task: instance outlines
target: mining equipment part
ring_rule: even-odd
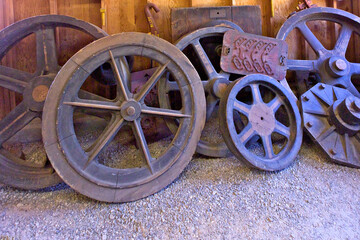
[[[159,7],[156,4],[152,3],[147,3],[147,5],[145,7],[145,14],[147,18],[148,23],[150,28],[151,34],[152,35],[159,37],[159,31],[158,29],[155,21],[150,10],[152,9],[157,13],[161,12],[160,11]]]
[[[345,89],[325,84],[319,83],[301,96],[302,111],[305,129],[310,135],[321,147],[327,154],[332,161],[347,166],[359,168],[360,166],[360,106],[360,98],[355,96]]]
[[[222,52],[220,65],[222,70],[225,72],[242,75],[257,74],[264,74],[279,80],[283,80],[286,76],[287,67],[286,63],[287,59],[288,47],[285,41],[267,37],[240,32],[236,30],[229,30],[224,35]]]
[[[199,29],[181,38],[176,44],[176,45],[189,59],[193,64],[200,75],[206,96],[206,115],[207,121],[213,115],[217,115],[217,106],[227,85],[230,83],[230,78],[235,76],[221,70],[220,65],[220,59],[222,46],[223,36],[226,31],[231,29],[227,27],[208,27]],[[197,152],[206,156],[215,157],[225,157],[231,155],[231,153],[224,142],[212,142],[209,140],[202,140],[198,142]],[[159,86],[159,102],[161,106],[167,108],[171,105],[171,101],[169,98],[171,92],[178,91],[177,86],[171,83],[174,83],[168,80],[167,82],[160,82],[164,86]],[[178,123],[175,121],[167,121],[169,128],[174,132],[176,131]]]
[[[289,166],[295,159],[300,149],[302,141],[302,126],[301,117],[297,105],[290,92],[283,87],[278,81],[268,76],[260,74],[252,74],[239,79],[230,84],[221,100],[220,107],[220,123],[222,134],[227,145],[234,155],[248,165],[262,170],[271,171],[281,170]],[[239,128],[234,122],[234,113],[239,113],[245,124],[243,128]]]
[[[83,32],[96,39],[98,39],[108,35],[99,28],[91,24],[71,17],[58,15],[44,15],[25,19],[9,26],[0,32],[0,59],[3,59],[7,52],[11,49],[19,42],[28,36],[34,33],[36,40],[36,72],[30,73],[2,65],[0,65],[0,86],[20,94],[23,98],[22,102],[18,105],[0,121],[0,181],[4,184],[23,189],[38,189],[54,185],[60,182],[61,180],[47,160],[44,164],[31,163],[22,159],[6,150],[3,146],[5,142],[30,123],[34,118],[41,118],[44,103],[49,89],[52,82],[60,68],[57,55],[55,31],[57,27],[61,27],[75,29]]]
[[[45,104],[43,116],[44,122],[42,131],[45,148],[53,166],[66,183],[79,192],[87,196],[101,201],[112,202],[122,202],[133,201],[148,196],[161,190],[177,178],[190,161],[196,149],[205,121],[205,99],[203,87],[198,74],[190,62],[178,48],[168,42],[154,36],[142,33],[122,33],[101,39],[85,47],[70,59],[63,67],[52,84]],[[98,66],[109,61],[117,79],[117,97],[112,100],[94,96],[90,99],[78,97],[78,92],[89,74]],[[144,57],[154,61],[159,67],[137,94],[131,93],[118,60],[125,56],[136,56],[140,54]],[[111,116],[107,126],[95,141],[89,146],[82,146],[74,128],[72,113],[80,108],[88,110],[90,115],[94,111],[101,111],[105,115]],[[154,145],[146,139],[140,122],[143,116],[155,116],[162,119],[179,119],[178,129],[162,152],[158,153],[160,145],[155,145],[155,154],[152,150]],[[158,82],[164,81],[167,74],[172,74],[173,84],[177,84],[181,98],[179,102],[182,106],[178,109],[149,107],[144,102],[145,97]],[[120,136],[116,134],[126,128],[135,136],[138,149],[128,157],[122,150],[117,156],[113,151],[105,155],[108,146]],[[110,165],[105,162],[111,157],[116,159],[119,164],[131,158],[130,164],[142,159],[142,165],[138,166],[128,165]],[[114,146],[120,147],[117,141]]]
[[[331,8],[309,8],[295,14],[288,19],[281,27],[277,35],[277,39],[285,40],[294,29],[298,29],[317,55],[317,59],[311,60],[288,59],[287,64],[288,70],[297,72],[298,71],[304,71],[317,74],[321,82],[331,85],[338,86],[348,89],[355,96],[360,97],[359,91],[357,90],[352,81],[352,77],[360,74],[360,64],[358,63],[349,62],[345,56],[352,34],[353,33],[360,34],[360,18],[352,14],[342,10]],[[333,49],[327,50],[306,24],[313,21],[326,21],[336,23],[341,25],[341,28],[339,36]],[[300,95],[304,92],[300,92]]]

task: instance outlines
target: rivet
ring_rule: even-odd
[[[309,98],[307,96],[303,96],[303,98],[302,98],[304,102],[305,102],[309,101]]]
[[[306,124],[308,127],[312,127],[314,125],[310,122],[306,122],[308,123]]]
[[[334,149],[330,149],[330,153],[333,155],[336,155],[337,153]]]
[[[325,85],[324,84],[320,84],[319,89],[321,90],[325,89]]]

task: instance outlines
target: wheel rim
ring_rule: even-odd
[[[121,202],[135,200],[154,193],[170,183],[178,176],[190,160],[195,148],[189,145],[199,140],[202,121],[200,117],[203,112],[200,106],[204,103],[199,77],[189,64],[186,68],[190,69],[188,73],[184,72],[184,56],[179,56],[179,51],[167,42],[146,34],[134,33],[125,33],[110,37],[85,47],[82,52],[74,56],[75,63],[70,60],[63,68],[56,79],[50,91],[52,99],[47,99],[45,109],[56,109],[48,112],[44,110],[44,117],[48,124],[43,125],[43,133],[46,150],[54,167],[61,175],[65,182],[81,193],[99,200],[113,202]],[[103,163],[99,156],[124,126],[130,126],[145,164],[140,167],[130,167],[120,168],[109,166]],[[150,115],[158,117],[167,117],[180,119],[180,124],[174,137],[163,152],[156,159],[150,152],[150,145],[145,137],[140,122],[141,116]],[[76,108],[95,109],[110,113],[111,119],[105,129],[98,138],[88,149],[84,149],[79,142],[73,123],[73,113]],[[117,78],[117,97],[111,101],[92,95],[91,100],[78,97],[78,93],[82,85],[90,73],[106,62],[110,62]],[[129,89],[118,60],[125,56],[138,56],[140,52],[143,57],[156,61],[160,65],[157,70],[138,93],[131,93]],[[145,105],[144,98],[167,71],[175,77],[181,93],[182,108],[178,110],[150,107]],[[168,174],[172,175],[162,182],[157,181]],[[62,155],[58,157],[59,149],[52,148],[58,144]],[[178,55],[176,59],[170,55],[174,53]],[[155,184],[150,189],[145,186]],[[69,169],[75,173],[69,175]],[[119,161],[123,160],[120,154]],[[199,100],[195,93],[199,95]],[[129,191],[133,193],[128,195]],[[174,168],[178,165],[182,166]]]
[[[52,82],[60,68],[56,51],[55,32],[56,27],[64,27],[79,30],[97,39],[108,35],[97,27],[89,23],[65,16],[55,15],[45,15],[30,18],[20,21],[4,29],[0,33],[0,60],[6,55],[6,53],[20,41],[31,34],[35,34],[36,38],[36,70],[33,74],[1,65],[0,68],[0,86],[8,89],[22,95],[23,101],[14,109],[0,121],[0,144],[1,148],[0,159],[1,172],[0,177],[2,182],[10,186],[27,189],[37,189],[46,187],[60,183],[60,179],[48,162],[40,165],[28,163],[25,161],[5,150],[2,146],[6,141],[26,126],[35,118],[41,118],[43,107],[48,90]]]
[[[297,155],[300,148],[302,139],[301,118],[295,102],[289,93],[274,79],[265,75],[253,74],[241,78],[229,86],[220,104],[220,114],[221,128],[225,141],[234,155],[243,160],[249,165],[263,170],[272,171],[283,169],[290,165]],[[239,129],[235,126],[233,112],[238,112],[247,119],[244,127]],[[257,141],[260,144],[263,151],[251,151]],[[275,141],[283,141],[282,147],[277,147],[277,152],[275,152]],[[282,107],[282,120],[278,114]],[[265,96],[273,96],[265,101]],[[250,94],[251,99],[243,98]]]
[[[297,13],[286,21],[278,32],[277,37],[279,39],[285,40],[292,30],[299,29],[306,40],[317,55],[317,60],[304,60],[288,59],[288,69],[291,71],[301,71],[319,74],[321,82],[332,85],[340,86],[347,89],[354,95],[359,97],[360,95],[358,91],[352,82],[351,77],[355,75],[360,75],[360,64],[351,62],[346,59],[345,55],[352,33],[360,34],[360,18],[347,12],[341,10],[330,8],[311,8]],[[309,28],[306,24],[308,21],[323,20],[340,24],[342,26],[341,31],[334,48],[330,50],[326,49]]]
[[[213,112],[220,100],[223,91],[230,82],[230,78],[235,77],[220,70],[220,57],[215,59],[214,56],[209,56],[206,50],[216,45],[221,46],[222,44],[222,38],[225,32],[233,28],[223,27],[208,27],[197,30],[181,38],[176,44],[179,49],[184,52],[189,46],[193,46],[193,51],[189,54],[197,54],[191,57],[186,54],[193,63],[198,72],[204,72],[201,77],[204,89],[207,96],[206,98],[207,120],[214,117]],[[197,152],[207,156],[216,157],[225,157],[231,155],[231,153],[222,139],[220,142],[211,142],[211,138],[206,139],[202,138],[198,143]],[[168,99],[168,93],[177,89],[172,87],[171,82],[169,82],[165,85],[160,87],[159,89],[164,90],[159,92],[159,101],[161,105],[166,107],[170,105],[170,101]],[[211,38],[219,38],[213,42],[205,43],[201,43],[202,39]],[[167,123],[171,130],[176,129],[177,124],[169,121]],[[194,61],[198,61],[198,64],[194,64]],[[215,67],[214,63],[219,65],[219,66]]]

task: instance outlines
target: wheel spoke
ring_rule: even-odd
[[[34,118],[38,117],[38,114],[29,110],[28,109],[25,103],[22,102],[14,109],[4,118],[0,121],[0,146],[10,138],[13,136],[22,129],[34,119]]]
[[[154,115],[166,118],[191,118],[191,115],[187,115],[179,111],[169,109],[157,108],[150,107],[146,107],[141,110],[141,113],[144,114],[150,115]]]
[[[44,71],[53,73],[57,73],[59,69],[57,54],[56,48],[55,35],[55,29],[53,28],[42,28],[36,32],[36,39],[37,61],[37,70],[42,72]]]
[[[219,99],[214,96],[210,93],[209,93],[206,99],[206,119],[209,119],[214,111],[216,106],[219,101]]]
[[[152,165],[152,161],[153,159],[150,153],[143,131],[141,126],[140,119],[138,119],[134,121],[133,122],[134,129],[133,129],[136,140],[141,149],[141,151],[146,161],[150,171],[153,175],[154,171]]]
[[[130,93],[127,86],[127,82],[125,78],[123,73],[124,69],[124,66],[119,66],[119,62],[115,60],[115,59],[112,52],[109,49],[110,58],[111,56],[113,70],[115,71],[115,75],[118,83],[120,87],[120,89],[118,89],[126,101],[130,100],[129,99]],[[124,62],[122,62],[121,65],[124,65]],[[122,70],[120,73],[120,69]]]
[[[248,123],[246,127],[239,133],[241,134],[238,134],[238,138],[240,138],[241,143],[245,145],[246,145],[246,144],[255,134],[255,132],[250,123]]]
[[[85,168],[95,159],[96,159],[103,149],[105,149],[107,145],[111,142],[116,135],[124,124],[124,119],[120,117],[113,117],[108,125],[105,129],[101,134],[98,139],[86,152],[88,153],[89,157],[87,162],[85,166]]]
[[[265,157],[270,159],[274,157],[275,155],[273,149],[271,135],[266,135],[268,136],[261,136],[263,146],[265,153]]]
[[[353,30],[348,26],[347,25],[343,25],[339,36],[335,45],[334,50],[335,51],[342,56],[346,57],[345,56],[346,50],[347,50],[350,39],[352,35]]]
[[[291,128],[287,127],[278,121],[276,121],[274,131],[275,132],[287,138],[288,140],[290,137],[290,129]]]
[[[234,109],[239,112],[243,114],[247,117],[249,116],[250,108],[251,110],[251,105],[249,105],[237,100],[235,100],[234,103]]]
[[[192,46],[193,46],[197,55],[200,59],[202,65],[209,79],[213,79],[217,74],[217,73],[207,54],[199,41],[200,40],[194,40],[196,41],[192,42]]]
[[[32,75],[29,73],[21,71],[16,69],[3,66],[0,66],[0,86],[15,92],[19,93],[23,93],[24,89],[27,87],[28,83],[27,81],[31,79]]]
[[[287,62],[288,63],[287,66],[289,70],[298,71],[319,72],[318,71],[318,69],[316,67],[317,60],[302,60],[288,59]]]
[[[306,40],[316,53],[319,55],[325,50],[324,46],[322,44],[313,33],[306,24],[305,22],[302,23],[297,26],[297,27],[305,38]]]
[[[79,98],[83,99],[92,100],[103,101],[107,101],[108,99],[96,94],[81,89],[78,94]]]
[[[282,104],[283,106],[283,102],[280,96],[278,95],[276,95],[267,105],[272,109],[274,114],[278,111],[277,110],[281,107]]]
[[[360,75],[360,63],[350,63],[351,67],[351,70],[352,74],[359,75]]]
[[[179,87],[176,81],[170,81],[166,79],[163,81],[166,81],[165,88],[165,92],[168,93],[172,91],[179,91]]]
[[[144,101],[145,98],[147,94],[148,94],[158,81],[165,72],[169,63],[168,61],[167,63],[159,67],[150,78],[144,85],[140,91],[134,97],[136,101]]]
[[[102,101],[87,99],[78,99],[75,101],[69,102],[65,102],[62,104],[69,105],[76,107],[89,108],[107,110],[117,111],[121,110],[121,107],[116,104],[116,103],[108,101]]]
[[[259,86],[258,84],[251,84],[250,86],[251,88],[253,100],[253,104],[261,103],[263,102],[260,91]]]

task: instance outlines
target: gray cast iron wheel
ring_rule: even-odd
[[[186,52],[187,57],[191,60],[198,72],[204,72],[201,76],[202,83],[206,94],[206,118],[208,121],[213,114],[221,98],[223,91],[230,82],[233,75],[223,72],[220,68],[220,54],[214,49],[218,48],[221,52],[222,41],[224,33],[233,28],[221,26],[214,27],[208,27],[199,29],[182,37],[175,45],[183,52],[191,47],[190,51]],[[231,155],[231,153],[223,141],[219,143],[201,139],[198,144],[197,152],[206,156],[215,157],[225,157]],[[171,81],[162,81],[163,85],[159,87],[159,101],[161,106],[167,107],[171,104],[171,100],[169,98],[169,93],[177,90],[175,85],[171,84]],[[177,123],[174,121],[167,121],[169,128],[173,131],[175,131],[177,127]]]
[[[55,31],[56,27],[62,27],[74,29],[81,31],[97,39],[108,35],[99,28],[91,24],[71,17],[58,15],[44,15],[25,19],[9,26],[0,32],[0,60],[5,56],[7,52],[23,39],[32,34],[36,35],[36,46],[37,68],[34,74],[26,72],[0,65],[0,86],[23,95],[23,101],[14,109],[0,121],[0,182],[10,186],[25,189],[39,189],[57,184],[62,181],[55,172],[48,161],[45,165],[41,164],[39,165],[27,162],[5,150],[2,146],[4,143],[27,125],[35,118],[41,118],[45,98],[51,83],[56,75],[60,68],[57,57],[55,37]]]
[[[60,71],[50,89],[45,105],[43,116],[43,137],[46,150],[52,165],[65,182],[78,192],[97,200],[109,202],[126,202],[136,200],[158,192],[177,178],[190,161],[198,143],[205,120],[205,97],[199,76],[187,58],[176,47],[162,39],[142,33],[123,33],[101,39],[85,47],[70,59]],[[130,126],[145,164],[137,168],[132,167],[120,168],[105,165],[99,159],[99,154],[105,151],[107,147],[121,129]],[[153,157],[149,150],[151,145],[145,138],[140,122],[142,117],[148,115],[162,118],[174,118],[179,119],[180,124],[170,143],[162,154],[157,157]],[[101,111],[111,114],[111,119],[105,129],[94,143],[88,149],[83,149],[75,132],[73,122],[73,111],[79,108]],[[80,88],[89,75],[99,66],[106,62],[110,62],[117,79],[117,97],[113,100],[108,100],[92,95],[91,99],[79,98],[78,93]],[[159,64],[158,69],[137,93],[132,93],[129,89],[118,59],[124,56],[141,56],[150,59]],[[182,108],[177,110],[169,108],[157,108],[146,106],[144,102],[145,97],[161,78],[168,73],[172,75],[180,87]],[[118,158],[125,161],[121,153]]]
[[[351,79],[354,75],[360,76],[360,63],[353,63],[346,59],[345,55],[347,50],[352,33],[360,34],[360,18],[357,16],[342,10],[331,8],[309,8],[293,15],[283,24],[275,38],[285,40],[294,29],[298,29],[302,34],[311,47],[317,55],[317,59],[313,60],[308,60],[288,59],[288,70],[297,72],[297,71],[314,73],[319,76],[321,82],[331,85],[345,88],[358,97],[360,96],[359,92],[354,85]],[[326,21],[336,23],[341,25],[341,30],[339,36],[333,49],[326,49],[323,45],[306,24],[311,21]],[[310,87],[308,86],[300,86],[300,95]]]
[[[257,74],[248,75],[233,82],[227,89],[220,103],[220,123],[222,134],[227,145],[234,155],[248,165],[262,170],[271,171],[281,170],[289,166],[295,159],[301,147],[303,133],[301,117],[295,101],[289,92],[277,81],[269,76]],[[238,112],[245,117],[247,123],[242,129],[238,129],[234,122],[234,113]],[[275,141],[284,140],[283,145],[277,149],[277,153],[273,150],[276,148]],[[261,145],[263,152],[255,150],[254,146],[258,141]],[[251,98],[245,98],[249,91],[244,91],[247,87],[251,92]],[[278,117],[277,113],[282,106],[283,116]],[[274,97],[265,100],[270,95]]]

